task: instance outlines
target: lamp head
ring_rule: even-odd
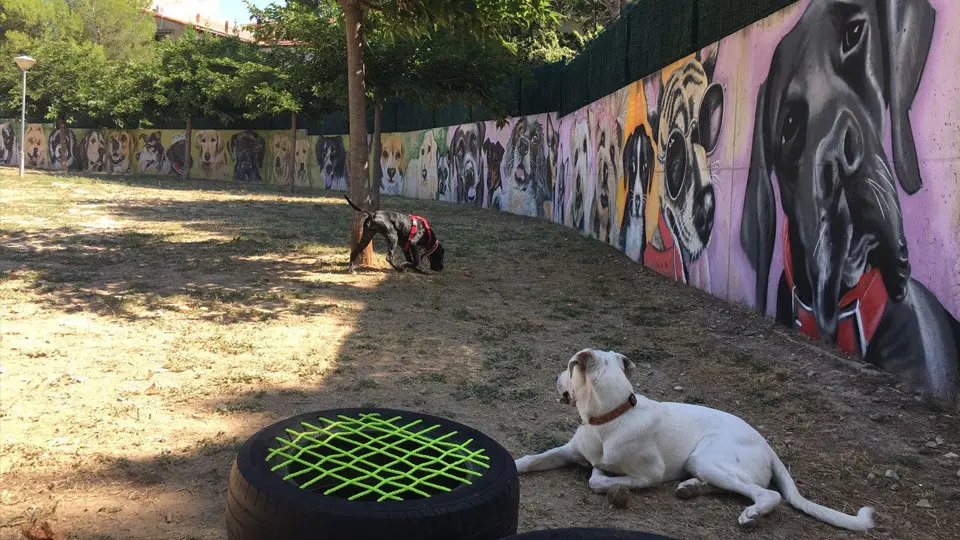
[[[14,58],[15,62],[22,71],[26,71],[30,69],[36,62],[36,60],[29,56],[25,55],[21,55]]]

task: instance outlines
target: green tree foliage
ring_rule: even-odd
[[[198,117],[215,118],[225,123],[232,123],[238,120],[239,113],[234,105],[233,98],[236,94],[236,80],[241,74],[241,67],[256,60],[256,49],[236,38],[220,38],[198,33],[188,28],[181,39],[162,41],[159,46],[158,59],[151,69],[141,71],[141,76],[153,81],[151,101],[162,111],[161,118],[182,120]]]
[[[21,74],[11,58],[20,54],[28,54],[38,61],[29,73],[28,96],[28,113],[32,118],[63,119],[72,122],[103,122],[125,117],[128,122],[132,111],[131,95],[117,91],[118,86],[130,89],[133,81],[117,78],[134,72],[132,64],[149,64],[152,60],[154,24],[151,16],[142,12],[147,0],[4,0],[0,7],[0,117],[16,115],[20,107]],[[126,108],[129,113],[118,113]]]

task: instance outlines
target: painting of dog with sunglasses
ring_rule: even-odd
[[[659,218],[651,238],[644,251],[644,263],[663,275],[684,283],[690,283],[690,263],[702,258],[713,230],[716,197],[709,158],[717,148],[723,117],[723,87],[712,81],[719,46],[715,44],[702,50],[681,64],[663,83],[659,72],[643,80],[643,85],[648,109],[647,114],[655,144],[659,183]],[[709,289],[709,283],[697,283],[703,288]],[[709,270],[702,274],[708,282]]]

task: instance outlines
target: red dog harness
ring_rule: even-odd
[[[424,234],[428,236],[428,238],[432,237],[434,241],[432,245],[425,255],[428,256],[434,252],[439,247],[439,241],[433,234],[428,222],[425,218],[415,215],[410,215],[411,221],[411,227],[409,235],[405,243],[402,247],[403,251],[408,251],[415,236],[418,231],[418,222],[424,230]]]
[[[857,285],[841,297],[838,306],[840,311],[837,338],[837,346],[846,353],[864,356],[867,347],[878,327],[889,298],[878,269],[874,268],[862,275]],[[784,223],[783,233],[784,259],[784,270],[787,284],[791,291],[793,316],[795,328],[813,339],[820,339],[812,307],[802,302],[798,295],[793,276],[791,249],[787,224]]]
[[[685,272],[681,253],[670,230],[667,226],[661,210],[658,221],[658,228],[664,247],[661,251],[649,243],[647,244],[643,257],[644,264],[661,274],[676,281],[685,282]]]

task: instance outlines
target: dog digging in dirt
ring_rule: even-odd
[[[444,249],[426,219],[419,216],[381,210],[371,212],[363,209],[345,196],[351,207],[365,216],[362,235],[357,245],[351,253],[348,272],[355,273],[355,259],[373,239],[376,234],[381,234],[388,242],[387,262],[400,273],[409,268],[421,273],[426,273],[419,267],[423,257],[429,258],[431,271],[439,272],[443,270]],[[399,266],[394,262],[394,254],[399,244],[407,262]]]
[[[515,460],[518,473],[548,470],[586,461],[593,467],[588,487],[600,495],[619,489],[642,489],[677,480],[676,496],[685,499],[717,490],[736,492],[754,501],[738,518],[742,527],[755,527],[760,517],[770,512],[785,499],[792,506],[824,522],[840,528],[862,531],[874,527],[872,507],[862,507],[856,516],[845,514],[810,501],[801,495],[787,468],[761,434],[739,417],[722,411],[698,405],[654,401],[634,393],[631,378],[636,366],[627,357],[615,352],[584,349],[573,356],[556,380],[560,403],[576,405],[582,423],[567,444],[537,455],[525,456]],[[772,479],[781,492],[768,489]]]

